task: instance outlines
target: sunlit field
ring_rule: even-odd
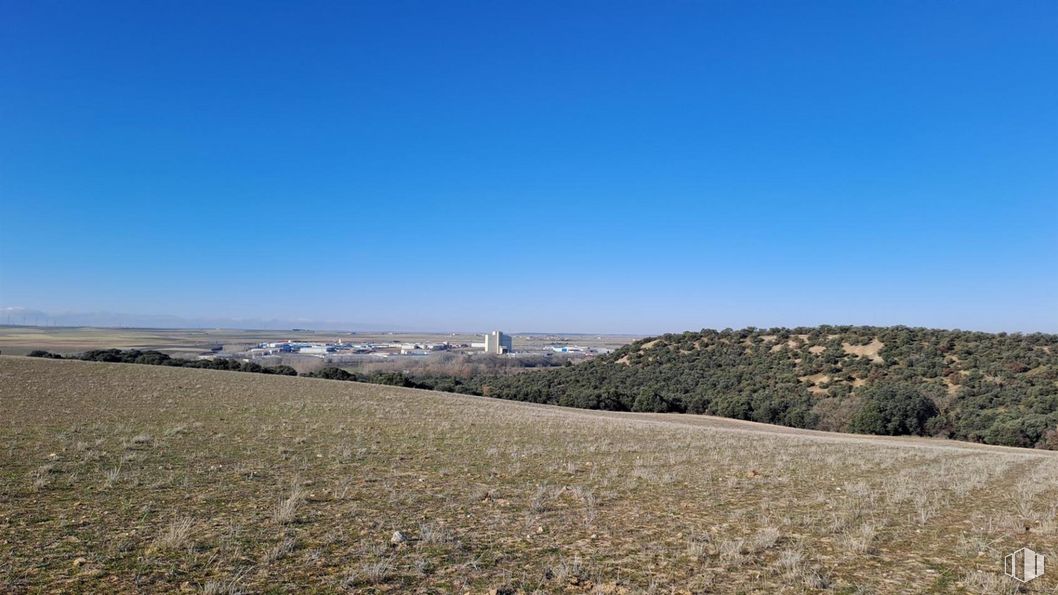
[[[1058,552],[1058,453],[981,446],[940,440],[883,438],[809,432],[700,416],[602,413],[346,382],[149,366],[1,357],[0,364],[0,592],[46,591],[251,593],[284,591],[669,593],[675,592],[1012,593],[1017,583],[1003,576],[1003,555],[1026,545],[1053,558]],[[1029,583],[1027,591],[1051,593],[1058,587],[1058,571]]]

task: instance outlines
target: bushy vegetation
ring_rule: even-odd
[[[460,377],[440,375],[414,375],[397,372],[382,372],[378,371],[365,373],[353,372],[337,367],[327,367],[319,370],[303,374],[302,376],[335,380],[361,382],[411,388],[416,388],[468,394],[480,394],[480,382]]]
[[[812,327],[686,332],[637,341],[609,355],[573,366],[509,376],[476,377],[444,389],[511,399],[595,409],[639,411],[702,413],[799,427],[871,433],[931,435],[1001,445],[1054,448],[1058,443],[1058,336],[1046,334],[999,334],[900,327]],[[437,378],[413,378],[411,385],[436,389]]]
[[[927,433],[927,425],[939,414],[934,401],[921,389],[910,383],[873,385],[864,391],[862,401],[850,424],[850,430],[859,433],[893,435],[923,435]]]
[[[215,359],[192,360],[172,357],[162,352],[151,350],[144,351],[133,349],[128,350],[114,349],[104,349],[102,350],[92,350],[71,358],[79,360],[118,363],[129,363],[231,371],[296,376],[297,372],[292,367],[283,365],[267,367],[251,362],[241,362],[236,360],[219,358]],[[27,354],[32,357],[63,359],[63,356],[45,351],[37,350]]]
[[[387,358],[375,361],[362,361],[343,364],[343,368],[349,371],[367,375],[377,372],[397,372],[417,377],[424,376],[450,376],[466,378],[481,376],[514,374],[536,369],[557,367],[577,359],[585,359],[576,355],[548,353],[533,355],[521,354],[515,358],[498,355],[476,353],[472,354],[447,351],[440,351],[423,358]]]

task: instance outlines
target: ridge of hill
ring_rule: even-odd
[[[644,339],[583,364],[468,383],[470,391],[490,396],[595,409],[700,413],[806,428],[881,434],[918,434],[1012,446],[1058,448],[1058,335],[993,333],[901,327],[823,326],[808,328],[784,328],[686,332]]]

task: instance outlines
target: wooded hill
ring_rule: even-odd
[[[306,376],[429,389],[583,408],[624,411],[700,413],[806,428],[892,435],[928,435],[1001,445],[1058,449],[1058,335],[990,333],[899,327],[822,327],[786,329],[703,330],[640,340],[609,354],[579,364],[507,375],[412,375],[394,372],[364,374],[328,367]],[[79,359],[271,373],[293,374],[293,368],[270,368],[224,360],[205,362],[174,359],[156,352],[102,350],[84,353]],[[39,357],[60,357],[40,350],[29,355]]]
[[[579,407],[618,410],[702,413],[808,428],[886,434],[920,434],[1015,446],[1058,448],[1058,335],[989,333],[898,327],[822,327],[687,332],[641,340],[594,360],[565,368],[471,381],[464,389],[490,396]]]

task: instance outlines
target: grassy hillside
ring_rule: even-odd
[[[0,357],[0,592],[472,592],[617,593],[668,592],[1014,593],[1002,570],[1002,555],[1025,545],[1050,555],[1058,546],[1058,456],[1049,452],[1000,448],[930,439],[874,437],[815,432],[702,416],[584,411],[349,382],[168,367]],[[1041,593],[1058,588],[1058,574],[1034,581]]]
[[[705,413],[800,427],[891,434],[915,433],[1014,446],[1058,448],[1058,335],[995,334],[896,327],[818,327],[791,329],[704,331],[670,335],[635,342],[605,357],[572,367],[506,378],[493,378],[470,385],[469,390],[497,397],[598,409]]]
[[[827,327],[699,331],[640,340],[603,357],[579,364],[527,373],[501,376],[485,373],[457,376],[394,371],[366,373],[327,368],[308,374],[318,378],[356,381],[496,397],[512,400],[616,411],[701,413],[803,428],[891,435],[925,435],[1010,446],[1058,449],[1058,334],[998,334],[899,327]],[[84,360],[192,367],[293,375],[294,369],[284,366],[268,368],[232,360],[207,361],[174,359],[155,351],[94,350],[78,356]],[[29,355],[59,357],[40,350]]]

